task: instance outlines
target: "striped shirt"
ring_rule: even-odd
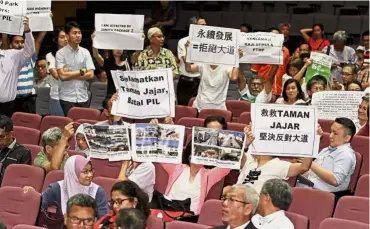
[[[25,44],[23,49],[19,50],[12,49],[6,50],[0,50],[0,103],[3,103],[11,101],[15,99],[17,90],[17,86],[18,76],[22,68],[29,59],[34,55],[35,51],[34,39],[32,35],[32,31],[25,34]]]
[[[34,69],[37,58],[34,54],[29,62],[28,60],[24,67],[20,70],[17,86],[17,97],[24,97],[33,94],[34,74]]]

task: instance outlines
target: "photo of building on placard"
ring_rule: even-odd
[[[178,152],[179,142],[178,140],[174,140],[168,139],[170,140],[158,140],[158,148],[157,153],[158,155],[169,156],[178,156]]]
[[[155,125],[151,124],[139,123],[141,124],[136,124],[136,137],[137,139],[142,138],[157,138],[158,136],[158,127]]]
[[[221,149],[220,155],[219,159],[222,161],[231,161],[238,162],[241,158],[242,152],[240,150],[236,150],[223,148],[224,149]]]
[[[219,158],[220,150],[219,148],[208,146],[198,145],[194,144],[194,156],[205,158],[217,159]]]
[[[231,131],[221,131],[218,137],[220,144],[221,147],[226,147],[238,149],[243,149],[244,133]]]
[[[219,134],[217,130],[215,130],[199,127],[195,127],[193,134],[194,142],[196,144],[210,145],[217,146],[218,144],[218,134]]]

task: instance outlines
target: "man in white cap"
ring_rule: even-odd
[[[174,78],[178,78],[179,72],[178,67],[174,56],[172,52],[168,49],[161,47],[163,46],[165,37],[160,29],[156,27],[153,27],[148,30],[147,36],[150,42],[150,46],[146,49],[141,52],[139,56],[135,65],[139,70],[149,70],[165,68],[172,68]]]

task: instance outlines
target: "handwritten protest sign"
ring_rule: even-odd
[[[27,15],[29,18],[30,29],[35,32],[40,31],[53,31],[53,24],[51,16],[51,0],[27,0]]]
[[[90,150],[90,158],[109,159],[109,161],[131,160],[131,154],[129,137],[129,133],[127,127],[120,125],[112,125],[108,126],[106,125],[102,126],[96,125],[90,125],[86,126],[85,125],[83,130]]]
[[[312,99],[312,105],[318,107],[318,115],[319,119],[334,120],[339,117],[346,117],[352,120],[356,120],[358,115],[357,110],[358,112],[358,107],[362,100],[362,98],[365,94],[364,92],[348,91],[320,91],[322,92],[317,92],[313,94]]]
[[[257,32],[253,33],[240,33],[240,47],[243,51],[243,56],[238,60],[242,63],[249,63],[272,64],[283,64],[283,54],[282,47],[284,39],[283,34],[278,34],[263,32]]]
[[[239,30],[235,29],[216,27],[210,26],[196,25],[192,24],[190,27],[189,37],[190,43],[188,50],[188,57],[190,62],[195,63],[202,63],[216,65],[222,65],[238,67],[239,63],[239,55],[238,51],[239,47]]]
[[[113,102],[112,113],[115,115],[124,117],[137,119],[154,118],[166,117],[170,114],[173,118],[175,114],[175,99],[173,82],[172,69],[157,69],[159,70],[135,71],[112,71],[112,77],[119,94],[119,100]]]
[[[191,162],[197,164],[221,167],[222,168],[239,169],[243,152],[244,152],[244,133],[240,132],[221,130],[223,131],[218,131],[218,130],[200,127],[193,127],[193,131],[192,135],[193,139],[192,144],[192,151]]]
[[[317,134],[318,121],[317,108],[312,106],[297,106],[289,105],[267,104],[252,104],[252,114],[253,119],[252,126],[252,131],[255,137],[255,139],[251,145],[253,154],[261,155],[305,157],[315,157],[318,153],[320,137]]]
[[[144,15],[135,15],[113,14],[95,14],[95,37],[93,43],[94,47],[100,49],[107,49],[138,50],[142,50],[144,45],[144,41],[145,37],[143,33],[144,19]]]
[[[305,76],[305,81],[308,82],[312,77],[316,75],[320,75],[324,77],[328,80],[330,76],[331,73],[332,57],[329,56],[325,54],[316,52],[311,52],[311,56],[310,57],[313,61],[313,62],[307,69]]]
[[[0,33],[4,33],[14,35],[22,35],[24,31],[23,16],[26,15],[27,2],[25,1],[9,0],[0,0]]]
[[[143,123],[141,124],[136,124],[132,125],[131,140],[132,138],[132,157],[134,161],[143,162],[150,162],[173,163],[177,164],[182,162],[182,156],[185,128],[184,126],[172,125],[161,124],[157,125]]]

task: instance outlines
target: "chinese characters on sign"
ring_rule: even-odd
[[[190,62],[211,64],[218,65],[234,66],[238,66],[239,62],[239,55],[238,51],[239,47],[239,31],[235,29],[208,26],[196,25],[191,25],[190,30],[189,37],[190,41],[189,54]]]

